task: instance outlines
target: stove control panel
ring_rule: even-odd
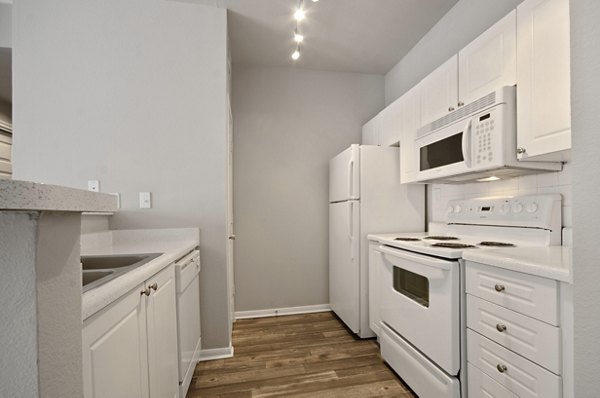
[[[487,225],[531,227],[552,230],[561,227],[561,194],[541,194],[539,195],[527,195],[511,197],[498,197],[455,200],[449,201],[446,215],[448,224]]]

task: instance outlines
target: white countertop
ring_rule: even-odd
[[[546,247],[525,247],[489,249],[484,251],[468,251],[463,254],[463,258],[466,260],[515,271],[557,280],[565,282],[572,283],[571,265],[572,257],[572,253],[570,248],[565,246],[548,246]]]
[[[86,212],[113,212],[117,210],[117,199],[114,195],[93,192],[61,186],[36,183],[27,181],[11,180],[0,180],[0,210],[45,211]]]
[[[167,266],[185,255],[199,245],[199,230],[195,228],[182,228],[179,229],[125,230],[111,231],[82,235],[81,242],[81,255],[131,254],[148,253],[163,253],[162,255],[143,265],[128,272],[105,284],[83,293],[82,300],[82,320],[86,319],[130,291]]]

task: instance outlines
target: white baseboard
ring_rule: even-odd
[[[268,317],[288,315],[299,314],[306,314],[310,313],[327,312],[332,310],[329,304],[322,304],[320,305],[316,305],[271,309],[247,311],[239,311],[235,312],[235,319],[244,319]]]
[[[219,359],[229,358],[234,356],[234,350],[233,346],[228,347],[211,349],[201,349],[199,358],[199,362]]]

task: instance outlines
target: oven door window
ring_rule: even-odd
[[[393,286],[394,290],[424,307],[429,308],[429,280],[425,277],[395,266],[393,268]]]
[[[462,142],[463,132],[459,133],[434,142],[420,148],[420,171],[422,171],[439,167],[464,161],[462,149]]]

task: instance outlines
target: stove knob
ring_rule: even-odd
[[[538,206],[537,203],[533,202],[527,206],[526,211],[529,213],[534,213],[538,210]]]
[[[517,203],[513,205],[512,209],[513,213],[521,213],[523,209],[523,205],[521,203]]]
[[[460,205],[456,205],[455,207],[454,205],[454,212],[456,213],[460,213],[462,211],[462,207]]]
[[[446,213],[449,214],[451,214],[453,211],[453,207],[451,206],[450,205],[447,209]]]
[[[510,209],[510,205],[507,203],[506,203],[502,205],[500,209],[501,213],[504,214],[508,213]]]

